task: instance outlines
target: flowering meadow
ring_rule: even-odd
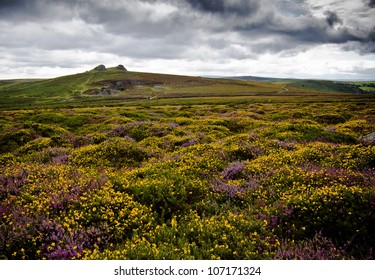
[[[375,108],[372,103],[340,100],[329,102],[269,102],[213,104],[135,106],[131,107],[66,108],[0,111],[0,259],[271,259],[374,259],[375,241],[375,143],[363,141],[363,137],[375,131]]]

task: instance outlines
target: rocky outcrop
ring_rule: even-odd
[[[101,64],[97,66],[92,70],[95,71],[103,71],[107,70],[106,66],[102,64]],[[118,66],[114,67],[114,69],[125,71],[127,71],[127,70],[123,65],[119,64]]]
[[[97,71],[103,71],[107,70],[105,66],[106,65],[101,64],[97,66],[92,70]]]
[[[116,66],[115,69],[120,70],[127,71],[127,70],[124,66],[120,64],[121,65]]]
[[[84,92],[84,94],[91,95],[116,95],[121,93],[121,91],[117,89],[113,88],[111,88],[106,86],[99,89],[91,89]]]

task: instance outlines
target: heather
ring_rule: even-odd
[[[113,107],[40,109],[0,111],[0,259],[373,259],[375,240],[375,146],[362,141],[363,137],[375,131],[375,112],[372,102],[338,99],[330,102],[315,100],[308,102],[293,101],[286,98],[283,102],[258,101],[242,103],[227,100],[222,103],[175,105],[157,104]]]

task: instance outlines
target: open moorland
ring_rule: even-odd
[[[93,71],[54,79],[0,81],[0,259],[374,259],[375,238],[375,139],[367,136],[375,131],[375,95],[322,91],[280,83],[241,81],[131,72],[112,68],[104,71]]]

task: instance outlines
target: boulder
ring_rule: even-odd
[[[92,70],[97,71],[105,71],[106,69],[105,65],[101,64],[97,66]]]
[[[365,136],[361,137],[361,139],[360,139],[363,144],[368,145],[375,145],[375,132],[372,133]]]
[[[121,65],[116,66],[115,68],[119,70],[122,70],[127,71],[127,70],[124,66],[120,64]]]

